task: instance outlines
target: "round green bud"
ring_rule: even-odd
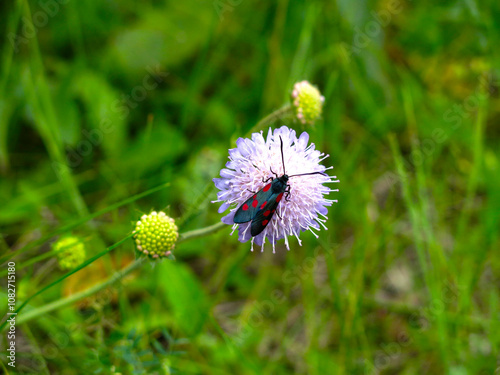
[[[295,84],[291,96],[292,104],[297,120],[304,124],[313,124],[321,116],[324,99],[319,90],[308,82],[304,80]]]
[[[86,253],[85,246],[83,242],[77,237],[73,236],[69,236],[61,238],[52,245],[52,249],[56,252],[56,255],[58,259],[59,267],[63,270],[68,270],[73,269],[78,266],[85,261]]]
[[[136,245],[138,251],[152,258],[156,259],[170,256],[173,249],[178,238],[178,229],[173,218],[168,217],[163,211],[158,213],[154,211],[148,215],[143,215],[137,223],[134,232],[134,238]]]

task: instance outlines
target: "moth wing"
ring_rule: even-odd
[[[272,194],[271,183],[270,183],[252,196],[239,207],[236,212],[233,220],[235,224],[245,223],[253,220],[257,212],[264,202],[268,202]]]
[[[266,204],[263,208],[258,210],[251,224],[251,235],[256,236],[264,230],[271,220],[280,201],[276,198],[280,195],[276,193],[270,196]]]

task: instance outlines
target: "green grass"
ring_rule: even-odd
[[[0,300],[2,319],[2,369],[9,374],[54,373],[77,374],[357,374],[497,374],[500,370],[500,238],[500,117],[499,80],[500,6],[493,0],[435,3],[427,1],[309,2],[191,1],[52,2],[50,9],[35,1],[18,0],[2,4],[0,59]],[[281,240],[276,251],[250,252],[250,243],[240,244],[227,226],[221,226],[213,183],[238,137],[248,136],[254,129],[285,124],[308,133],[318,149],[330,155],[324,162],[340,180],[337,204],[328,209],[327,231],[301,234],[302,247],[292,238],[289,252]],[[142,214],[162,210],[176,219],[182,237],[171,259],[154,264],[135,259],[133,240],[127,239]],[[294,82],[306,79],[318,86],[325,98],[322,118],[312,128],[299,125],[288,116],[287,105]],[[7,262],[16,262],[16,287],[18,315],[16,369],[6,365]],[[67,273],[60,271],[50,245],[59,237],[69,233],[83,238],[88,252],[85,265]],[[375,30],[374,13],[388,21]]]

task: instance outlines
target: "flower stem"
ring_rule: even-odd
[[[29,250],[47,241],[51,238],[56,235],[65,233],[86,222],[111,211],[149,195],[168,187],[171,183],[165,183],[158,186],[111,205],[97,212],[91,214],[83,218],[81,218],[72,223],[61,227],[54,232],[47,235],[37,240],[31,242],[25,246],[13,252],[8,252],[0,258],[0,263],[6,262],[10,259],[22,253],[25,253]],[[3,270],[0,276],[6,275]]]
[[[110,277],[102,282],[91,287],[85,290],[71,295],[65,298],[57,300],[38,308],[28,311],[22,315],[20,315],[17,321],[18,325],[24,323],[46,313],[68,305],[79,300],[89,296],[113,284],[127,275],[136,269],[145,261],[146,257],[141,257],[124,268],[116,272]]]
[[[133,233],[131,233],[121,240],[110,246],[98,254],[83,263],[79,266],[74,269],[43,288],[26,299],[14,313],[18,314],[32,299],[41,294],[53,286],[59,283],[68,277],[89,265],[99,258],[105,255],[133,236]],[[0,326],[0,332],[6,325],[8,320],[4,320],[4,322]],[[18,321],[22,318],[20,317]]]
[[[207,227],[187,232],[181,234],[179,240],[178,239],[177,243],[185,242],[184,241],[199,237],[202,237],[218,231],[225,227],[227,225],[221,222],[219,222],[215,224]]]
[[[85,290],[47,304],[41,307],[35,308],[19,316],[16,320],[18,324],[24,323],[46,313],[60,308],[66,306],[79,300],[87,297],[113,284],[127,275],[139,267],[145,261],[146,257],[141,257],[124,268],[116,272],[109,278]],[[17,309],[16,313],[19,313],[28,303],[32,299],[51,287],[57,284],[74,273],[89,265],[96,260],[109,252],[133,236],[133,234],[129,234],[127,237],[112,245],[102,252],[98,254],[70,272],[40,290],[25,300],[21,306]],[[177,243],[183,242],[192,239],[205,236],[216,232],[226,226],[224,223],[220,222],[208,227],[182,233]],[[7,321],[4,321],[0,327],[0,332],[6,326]]]
[[[253,133],[258,132],[264,129],[272,124],[282,118],[288,117],[293,115],[293,111],[290,104],[287,104],[282,107],[276,110],[262,119],[249,131],[248,136]]]

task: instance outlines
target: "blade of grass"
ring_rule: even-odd
[[[105,255],[132,237],[134,233],[130,233],[130,234],[121,240],[110,246],[101,252],[86,261],[79,266],[64,275],[41,289],[29,297],[15,310],[14,314],[19,314],[29,302],[34,298],[50,288],[56,285],[73,274],[84,268],[92,263],[96,260]],[[4,321],[0,326],[0,332],[6,326],[7,322],[6,317]],[[24,319],[19,318],[18,321]]]
[[[105,208],[87,216],[77,220],[72,223],[63,226],[56,230],[50,234],[43,237],[38,240],[31,243],[22,248],[19,249],[14,252],[5,255],[0,258],[0,263],[3,263],[20,254],[32,248],[45,242],[55,236],[71,230],[78,226],[83,224],[88,221],[111,211],[125,205],[161,190],[170,185],[170,183],[165,183],[158,186],[113,204]]]
[[[2,65],[0,83],[0,168],[7,168],[9,163],[7,148],[7,133],[8,121],[6,100],[10,99],[7,94],[7,86],[10,75],[14,52],[14,47],[13,42],[8,40],[3,44]],[[15,8],[11,16],[7,18],[8,22],[5,35],[6,35],[6,39],[10,39],[13,35],[17,35],[17,31],[22,12],[21,1],[16,1]]]
[[[465,258],[472,257],[471,262],[460,273],[460,283],[465,287],[459,298],[459,310],[465,313],[470,311],[474,284],[480,274],[480,267],[482,267],[486,258],[487,248],[482,248],[471,254],[469,250],[470,242],[466,240],[467,234],[466,227],[470,220],[471,213],[474,205],[474,197],[476,193],[484,157],[483,152],[483,135],[485,126],[487,111],[487,99],[480,102],[474,127],[473,150],[473,166],[467,182],[466,195],[463,208],[459,218],[456,235],[457,240],[456,244],[458,253]],[[483,88],[483,97],[488,97],[484,92],[485,88]]]
[[[292,108],[290,104],[287,104],[282,107],[274,111],[270,114],[265,117],[261,120],[253,127],[247,132],[246,137],[250,137],[252,133],[256,133],[261,131],[261,130],[265,131],[273,124],[277,121],[281,119],[293,116],[293,112]]]
[[[66,246],[59,248],[61,249],[48,251],[38,256],[31,258],[27,261],[19,265],[16,265],[16,272],[20,271],[22,269],[52,256],[58,253],[59,252],[66,250],[65,249],[73,246],[73,244],[71,244]],[[0,276],[5,276],[8,272],[9,271],[1,271]],[[83,241],[82,242],[84,243],[89,241],[89,237]]]
[[[106,280],[87,289],[81,292],[73,294],[65,298],[54,301],[43,306],[26,312],[17,319],[17,324],[23,324],[39,316],[68,305],[79,300],[94,294],[99,291],[113,284],[138,268],[145,261],[146,257],[141,257],[127,266],[123,269],[118,271]],[[130,236],[124,239],[125,240],[131,237]],[[40,292],[44,290],[43,288]]]
[[[429,207],[428,196],[426,192],[426,180],[423,163],[417,163],[416,168],[417,191],[420,215],[418,217],[419,221],[419,225],[422,229],[429,257],[429,260],[432,265],[432,272],[436,274],[436,277],[432,277],[433,283],[433,292],[432,290],[433,301],[444,301],[443,290],[449,274],[448,270],[446,266],[446,262],[443,251],[435,237],[430,223],[427,216],[429,212]],[[447,305],[442,302],[443,310],[435,313],[437,324],[438,334],[441,344],[441,352],[443,356],[443,362],[449,367],[449,360],[448,349],[450,349],[448,337],[448,332],[446,319],[447,315]],[[412,153],[415,149],[416,143],[412,142]]]
[[[103,289],[112,284],[137,268],[145,261],[146,257],[142,257],[130,264],[122,270],[118,271],[105,281],[83,291],[53,302],[38,308],[33,309],[18,317],[16,320],[18,324],[26,322],[38,316],[65,306],[85,297],[89,296]],[[129,239],[133,237],[134,233],[130,233],[129,235],[109,247],[66,274],[44,287],[40,290],[26,299],[14,313],[17,314],[34,298],[55,285],[82,269],[89,265],[99,258],[105,255]],[[217,224],[204,228],[181,234],[178,243],[180,243],[195,238],[208,235],[215,232],[226,224],[218,223]],[[0,332],[4,329],[7,323],[6,317],[5,320],[0,326]],[[176,259],[172,255],[169,259]]]
[[[29,75],[25,81],[25,86],[29,100],[35,108],[38,115],[35,118],[35,123],[43,139],[52,162],[59,166],[59,177],[80,217],[88,216],[88,210],[84,201],[72,176],[71,171],[66,162],[63,151],[63,147],[59,131],[60,127],[58,121],[52,97],[45,75],[44,68],[37,36],[35,35],[30,42]],[[35,30],[32,20],[32,16],[28,0],[24,0],[24,20],[30,28]]]
[[[291,88],[294,83],[302,78],[306,73],[306,65],[312,60],[310,51],[312,46],[312,41],[314,37],[314,31],[317,25],[316,23],[322,8],[315,3],[309,3],[307,9],[301,29],[298,43],[290,68],[290,75],[289,73],[287,88]]]
[[[428,216],[430,211],[430,205],[428,197],[425,170],[426,163],[430,158],[424,153],[418,150],[418,133],[417,118],[414,108],[414,103],[410,86],[402,85],[402,93],[405,116],[407,120],[407,127],[410,133],[412,155],[420,152],[423,156],[421,162],[417,162],[413,163],[415,167],[417,187],[416,189],[418,201],[414,204],[418,207],[419,215],[416,217],[419,221],[418,225],[422,230],[424,241],[427,246],[429,260],[432,265],[432,269],[436,276],[432,278],[434,290],[432,292],[433,300],[444,301],[443,294],[444,283],[448,278],[449,272],[443,250],[439,243],[436,239]],[[446,321],[447,305],[443,302],[444,310],[436,315],[437,321],[438,333],[441,343],[443,358],[443,362],[448,365],[449,361],[448,349],[449,347],[447,327]]]
[[[389,138],[392,153],[394,158],[399,179],[401,183],[404,201],[407,207],[412,225],[413,234],[415,239],[415,245],[420,265],[424,274],[425,282],[428,289],[430,290],[432,283],[425,253],[423,237],[419,227],[419,211],[412,198],[408,181],[408,176],[403,165],[403,160],[398,147],[398,143],[394,134],[390,133]]]
[[[443,300],[437,279],[439,279],[438,275],[433,274],[434,268],[429,266],[427,257],[431,258],[430,254],[426,250],[428,246],[425,240],[421,229],[422,225],[422,212],[417,203],[413,200],[410,192],[408,176],[404,168],[402,157],[399,151],[399,147],[394,134],[390,134],[389,138],[391,149],[401,183],[402,187],[404,200],[408,210],[412,227],[416,251],[420,266],[424,275],[425,284],[429,293],[431,303],[438,303]],[[448,365],[448,345],[445,315],[440,312],[437,316],[438,333],[439,337],[441,357],[446,367]]]

